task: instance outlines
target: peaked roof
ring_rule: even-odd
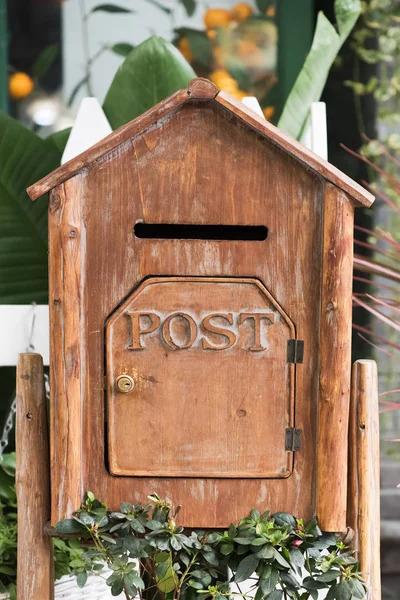
[[[27,191],[30,197],[34,200],[40,197],[61,183],[72,177],[95,161],[121,144],[142,132],[155,122],[169,114],[193,99],[213,101],[224,107],[233,113],[241,120],[283,150],[348,194],[357,206],[369,207],[374,202],[374,196],[338,169],[287,135],[255,113],[241,102],[224,92],[218,92],[216,86],[206,79],[199,78],[191,81],[187,89],[178,91],[132,121],[116,130],[96,144],[60,167],[33,185],[29,187]]]

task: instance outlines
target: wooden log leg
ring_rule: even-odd
[[[366,578],[368,589],[367,600],[381,600],[380,547],[380,496],[379,429],[378,396],[377,379],[377,369],[375,361],[369,360],[358,360],[353,366],[352,375],[349,436],[349,470],[347,523],[355,532],[353,543],[360,565],[360,569]]]
[[[20,354],[17,369],[16,453],[17,462],[16,469],[16,484],[18,507],[18,543],[17,594],[18,600],[54,600],[54,575],[52,541],[45,531],[46,525],[50,517],[50,471],[47,412],[44,384],[43,359],[39,354]]]

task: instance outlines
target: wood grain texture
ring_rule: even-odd
[[[160,119],[164,119],[183,106],[190,100],[212,100],[222,106],[264,137],[295,158],[308,168],[312,170],[348,193],[356,205],[369,207],[375,199],[373,195],[332,165],[280,130],[255,113],[241,102],[224,92],[217,94],[214,84],[203,78],[191,80],[187,90],[181,90],[164,100],[142,115],[131,122],[121,127],[83,153],[66,163],[26,190],[32,199],[37,199],[55,187],[78,173],[125,142],[139,134],[151,125],[155,126]]]
[[[85,296],[85,267],[83,262],[85,250],[85,228],[82,209],[83,200],[80,179],[75,178],[61,185],[52,192],[49,205],[49,259],[50,347],[51,405],[50,416],[51,432],[57,431],[56,437],[51,435],[51,454],[52,486],[59,489],[60,506],[65,506],[69,515],[80,505],[83,491],[81,487],[82,443],[81,387],[84,380],[86,363],[84,334],[86,297]],[[63,364],[63,374],[60,378],[60,364]],[[58,510],[54,505],[52,511]]]
[[[188,102],[170,118],[157,122],[56,189],[50,207],[50,244],[52,383],[52,524],[68,516],[78,507],[85,490],[90,490],[115,509],[122,500],[140,501],[155,490],[183,507],[179,518],[186,527],[224,527],[253,508],[289,511],[308,519],[315,513],[315,460],[318,387],[321,251],[324,182],[319,177],[213,101]],[[304,364],[295,366],[296,401],[294,423],[303,433],[302,451],[294,455],[293,475],[285,479],[249,479],[162,477],[112,477],[107,469],[107,440],[105,434],[105,322],[146,277],[182,277],[253,277],[263,283],[295,325],[296,335],[305,345]],[[264,225],[270,231],[266,241],[226,241],[195,239],[148,239],[135,237],[133,229],[136,222],[244,225]],[[74,239],[67,236],[72,226],[77,231]],[[238,411],[244,397],[235,397]]]
[[[210,81],[205,78],[195,78],[188,84],[187,91],[188,95],[192,98],[197,99],[214,99],[218,93],[217,87]]]
[[[374,201],[374,196],[364,188],[331,164],[323,159],[300,143],[284,133],[267,121],[262,117],[248,108],[241,102],[225,92],[220,92],[216,98],[216,101],[234,113],[259,132],[269,138],[272,142],[277,144],[281,149],[286,151],[306,165],[327,180],[348,194],[356,205],[370,207]]]
[[[323,243],[321,309],[319,352],[320,350],[318,418],[317,457],[317,515],[321,529],[325,531],[342,532],[346,530],[348,424],[350,389],[352,298],[352,271],[354,207],[345,194],[328,182],[325,187],[324,206],[324,224]]]
[[[380,496],[379,429],[378,392],[377,369],[375,361],[369,360],[359,360],[353,365],[352,376],[350,418],[349,425],[349,464],[348,523],[355,533],[353,546],[360,564],[360,568],[366,579],[368,590],[367,599],[372,600],[381,600],[380,545]]]
[[[106,327],[108,442],[110,472],[115,475],[152,476],[254,478],[287,478],[292,472],[293,454],[285,450],[283,439],[285,428],[294,426],[294,375],[295,365],[287,362],[287,344],[296,335],[293,323],[258,280],[238,278],[154,277],[145,280],[112,316]],[[126,394],[115,386],[120,375],[129,375],[134,381],[134,388]]]
[[[52,600],[54,596],[54,582],[52,542],[46,531],[46,526],[50,516],[50,466],[48,440],[48,428],[42,357],[38,354],[20,354],[17,369],[16,454],[17,458],[16,473],[16,486],[18,506],[18,549],[17,596],[18,600],[31,600],[35,599]]]

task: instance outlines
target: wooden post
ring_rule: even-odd
[[[379,428],[377,370],[375,361],[369,360],[359,360],[353,365],[352,376],[349,433],[349,470],[348,493],[348,525],[354,530],[355,534],[353,545],[360,563],[360,570],[364,573],[367,583],[369,600],[381,600],[380,549],[380,511]]]
[[[50,471],[47,414],[42,356],[38,354],[20,354],[17,369],[16,453],[17,457],[16,476],[16,483],[18,507],[18,551],[17,596],[18,600],[54,600],[54,583],[52,541],[45,531],[46,525],[50,517]]]

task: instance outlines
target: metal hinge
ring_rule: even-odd
[[[301,364],[303,363],[304,347],[304,340],[299,340],[293,339],[288,341],[287,348],[287,359],[288,363]]]
[[[297,428],[286,428],[285,433],[285,450],[292,452],[297,452],[301,450],[301,436],[302,430]]]

